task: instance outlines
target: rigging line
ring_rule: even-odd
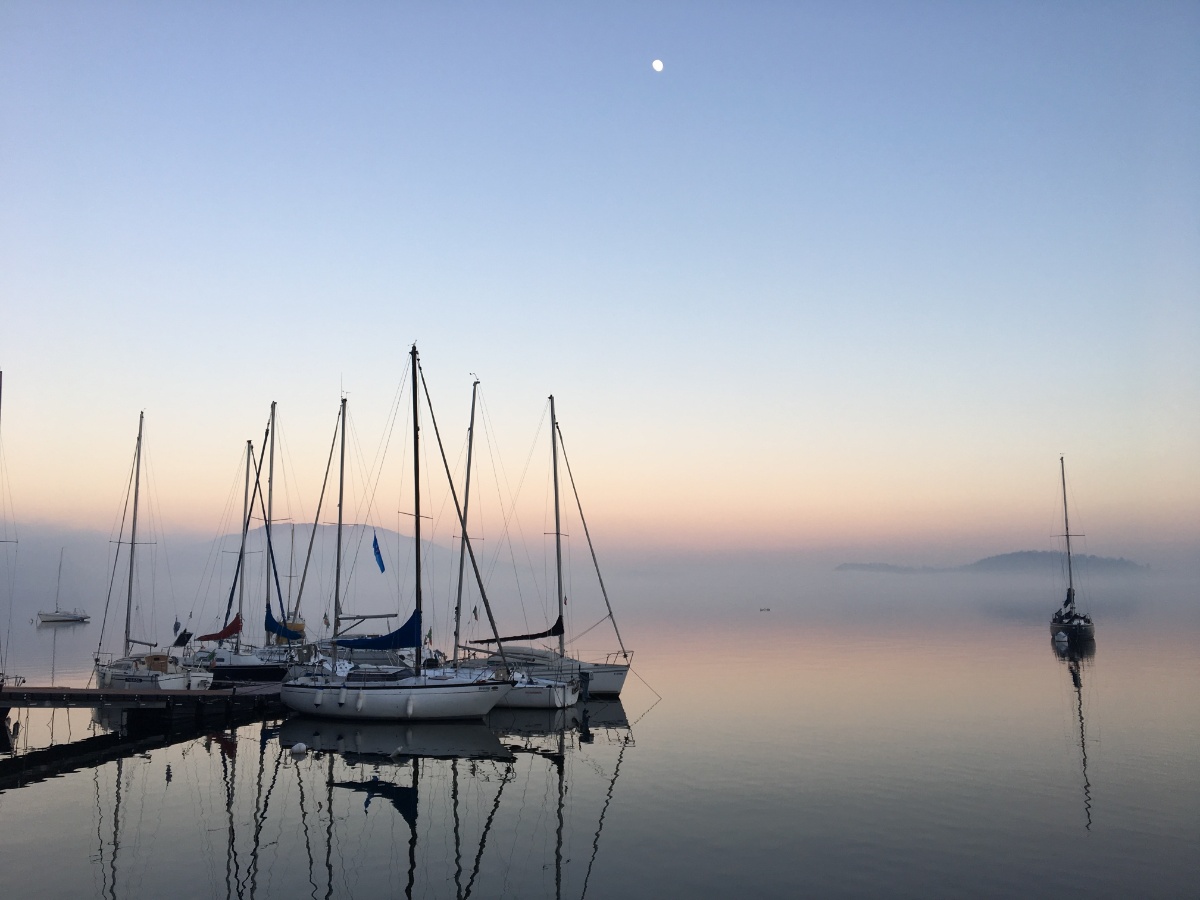
[[[120,526],[114,554],[113,569],[108,589],[97,647],[94,655],[97,662],[103,641],[116,573],[120,556],[120,538],[123,534],[131,494],[136,462],[136,451],[135,456],[131,462],[129,478],[124,504],[120,520]],[[91,680],[95,673],[94,667],[92,673],[88,678],[87,686],[91,685]]]
[[[476,854],[470,878],[465,891],[462,895],[462,900],[468,900],[479,872],[482,859],[488,838],[506,786],[513,778],[513,764],[509,763],[507,772],[503,774],[493,804],[485,822]]]
[[[490,410],[484,406],[485,434],[488,438],[489,458],[492,464],[499,505],[502,512],[502,530],[489,573],[489,579],[498,565],[499,557],[506,544],[515,573],[517,566],[512,540],[512,525],[514,521],[528,568],[533,575],[535,593],[546,611],[548,587],[544,590],[535,577],[537,570],[533,563],[527,540],[516,512],[517,500],[524,488],[536,450],[540,443],[542,431],[548,414],[549,402],[543,405],[542,416],[529,449],[515,494],[511,489],[506,471],[501,464],[499,471],[504,475],[504,486],[509,489],[509,504],[505,503],[504,498],[500,493],[500,478],[496,476],[496,448],[492,440],[494,430],[491,426]],[[524,593],[518,590],[524,616]]]
[[[148,492],[151,529],[156,538],[155,543],[162,543],[162,556],[167,577],[167,587],[176,619],[178,616],[178,609],[169,559],[166,534],[161,508],[161,497],[159,493],[157,478],[154,472],[154,464],[151,450],[147,447],[145,453],[148,480],[150,489]],[[154,558],[156,566],[157,560],[157,553]]]
[[[216,578],[222,554],[220,543],[227,535],[233,516],[232,510],[241,462],[239,453],[239,463],[235,470],[235,478],[227,495],[226,503],[218,523],[217,532],[210,544],[208,553],[189,612],[189,620],[196,611],[197,605],[201,603],[201,595],[207,601]]]
[[[497,641],[497,649],[504,667],[508,669],[508,664],[490,603],[486,594],[463,514],[453,482],[450,478],[449,468],[436,420],[427,383],[420,369],[420,362],[416,361],[417,372],[414,372],[414,398],[417,382],[418,371],[420,374],[420,383],[424,389],[429,415],[448,480],[448,486],[452,496],[462,535],[462,539],[469,555],[480,593],[494,636]]]
[[[623,655],[628,659],[628,654],[621,638],[620,633],[615,621],[594,548],[582,509],[581,503],[565,447],[565,442],[561,433],[561,427],[558,427],[558,438],[571,485],[574,494],[587,541],[603,596]]]
[[[591,872],[598,852],[600,836],[606,814],[613,797],[613,793],[624,753],[629,744],[627,740],[622,744],[614,770],[613,777],[610,782],[605,801],[599,818],[597,830],[592,844],[592,855],[589,861],[584,879],[580,900],[584,900],[586,894]]]
[[[311,532],[300,583],[292,616],[298,615],[314,542],[320,520],[321,510],[331,468],[332,461],[337,442],[341,413],[341,405],[339,404],[327,465],[319,497],[313,526]]]

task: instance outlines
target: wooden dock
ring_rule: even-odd
[[[280,683],[253,682],[226,689],[200,691],[178,690],[128,691],[85,688],[20,686],[0,689],[0,719],[12,708],[90,708],[125,712],[128,721],[162,720],[181,722],[192,720],[208,722],[253,712],[269,713],[280,710]]]

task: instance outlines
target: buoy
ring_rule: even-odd
[[[364,704],[365,694],[365,690],[360,690],[357,697],[355,707],[356,711],[361,712]]]
[[[324,690],[318,690],[314,696],[314,706],[318,707],[322,705]]]
[[[347,698],[347,689],[344,684],[340,689],[338,697],[338,705],[343,707],[346,702]]]
[[[290,751],[293,756],[304,756],[307,752],[307,748],[305,744],[301,742],[299,742],[292,746]]]
[[[407,701],[406,708],[406,715],[411,717],[413,713],[413,698],[410,696]]]

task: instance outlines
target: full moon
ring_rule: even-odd
[[[654,71],[659,72],[663,71],[664,66],[662,61],[656,58],[652,63],[652,67]]]

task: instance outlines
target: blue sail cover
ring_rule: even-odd
[[[269,604],[266,606],[265,621],[265,629],[268,634],[275,634],[289,641],[298,640],[302,640],[305,635],[301,632],[295,631],[276,621],[272,614]]]
[[[421,643],[421,621],[419,612],[415,610],[407,622],[395,631],[381,636],[348,639],[337,638],[338,647],[353,649],[375,649],[390,650],[413,647],[419,647]]]

